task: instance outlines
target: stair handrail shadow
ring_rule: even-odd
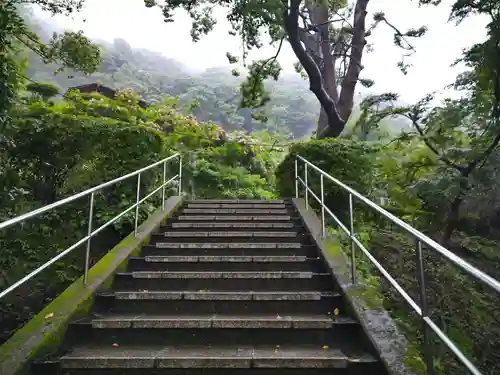
[[[299,199],[299,183],[303,187],[305,199],[305,208],[309,210],[309,194],[317,201],[321,209],[321,235],[324,239],[326,235],[326,225],[325,214],[328,214],[347,235],[351,242],[351,283],[356,285],[356,268],[355,249],[360,249],[363,253],[405,300],[412,309],[421,318],[424,329],[424,357],[428,375],[434,375],[433,359],[430,349],[429,329],[438,337],[467,369],[473,375],[483,375],[480,371],[465,355],[443,330],[433,321],[429,315],[426,296],[426,283],[424,271],[424,259],[422,253],[422,244],[426,244],[433,250],[477,280],[488,286],[500,295],[500,282],[472,265],[463,259],[378,205],[355,190],[341,182],[300,155],[295,155],[295,197]],[[354,198],[366,205],[412,235],[416,240],[417,271],[420,290],[420,306],[404,289],[374,257],[356,236],[354,229],[353,211],[353,202]],[[325,205],[324,180],[325,178],[332,182],[349,194],[349,228]],[[320,192],[318,196],[308,184],[308,169],[320,174]],[[299,168],[303,163],[304,178],[299,177]]]

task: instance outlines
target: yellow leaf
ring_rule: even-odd
[[[337,316],[341,313],[340,312],[338,308],[337,307],[334,311],[334,315]]]
[[[326,346],[324,346],[321,348],[326,350],[330,348],[329,347],[325,345]]]
[[[45,315],[44,319],[45,317],[45,319],[49,319],[54,317],[54,313],[48,313],[50,314]]]

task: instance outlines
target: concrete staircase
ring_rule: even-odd
[[[130,258],[127,272],[117,274],[112,290],[96,296],[93,313],[89,316],[72,324],[67,331],[63,351],[53,358],[33,366],[33,374],[158,374],[307,375],[318,374],[383,375],[387,373],[358,322],[352,317],[338,288],[290,202],[281,200],[271,201],[210,200],[186,202],[142,250],[141,256]]]

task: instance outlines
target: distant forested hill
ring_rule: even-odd
[[[251,109],[238,109],[239,99],[239,84],[243,78],[233,76],[227,67],[210,68],[200,74],[191,73],[182,63],[156,52],[138,48],[132,48],[124,39],[116,39],[111,43],[99,40],[95,41],[102,46],[103,61],[99,71],[91,76],[85,76],[79,73],[68,71],[53,75],[58,66],[44,64],[34,53],[27,53],[29,64],[27,75],[29,79],[40,82],[53,82],[64,92],[67,88],[97,81],[104,85],[117,89],[124,88],[131,88],[145,100],[151,102],[159,101],[166,94],[179,97],[182,106],[197,100],[198,106],[193,111],[199,121],[213,121],[227,130],[264,130],[283,133],[295,138],[309,137],[315,128],[319,110],[319,104],[308,88],[308,83],[298,75],[290,74],[281,76],[278,81],[268,81],[267,87],[271,93],[271,99],[264,109],[269,120],[264,124],[253,119]],[[26,12],[26,17],[34,30],[43,38],[49,38],[54,31],[58,31],[54,25],[35,18],[32,13]]]

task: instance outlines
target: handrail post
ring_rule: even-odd
[[[88,227],[88,232],[87,236],[88,236],[86,248],[85,260],[84,271],[84,285],[87,285],[88,280],[89,264],[90,260],[91,240],[93,221],[94,199],[94,192],[92,192],[90,198],[89,216]]]
[[[321,216],[322,234],[322,238],[324,239],[326,235],[326,231],[325,214],[324,192],[324,178],[323,174],[320,175],[321,197]]]
[[[430,344],[430,335],[429,328],[424,319],[424,318],[428,316],[428,309],[426,293],[425,271],[422,250],[422,245],[421,241],[417,239],[416,254],[416,258],[417,274],[419,282],[420,290],[420,299],[422,315],[421,317],[422,321],[422,326],[424,342],[424,358],[426,365],[428,375],[434,375],[433,358]]]
[[[298,198],[299,196],[298,179],[298,160],[296,157],[295,162],[295,198]]]
[[[134,233],[134,237],[138,236],[137,235],[137,233],[139,214],[139,209],[140,193],[141,173],[138,174],[137,183],[136,201],[135,218]]]
[[[309,206],[308,201],[308,165],[309,164],[305,163],[305,199],[306,210],[308,210]]]
[[[356,283],[356,263],[355,252],[354,231],[354,227],[353,206],[353,200],[352,193],[349,193],[349,209],[350,225],[350,229],[351,251],[351,270],[352,284],[355,285]]]
[[[163,165],[163,174],[162,191],[162,210],[164,210],[165,206],[165,199],[166,181],[166,173],[167,167],[166,160]]]
[[[178,192],[179,196],[183,195],[182,194],[182,155],[180,155],[179,158],[179,175]]]

